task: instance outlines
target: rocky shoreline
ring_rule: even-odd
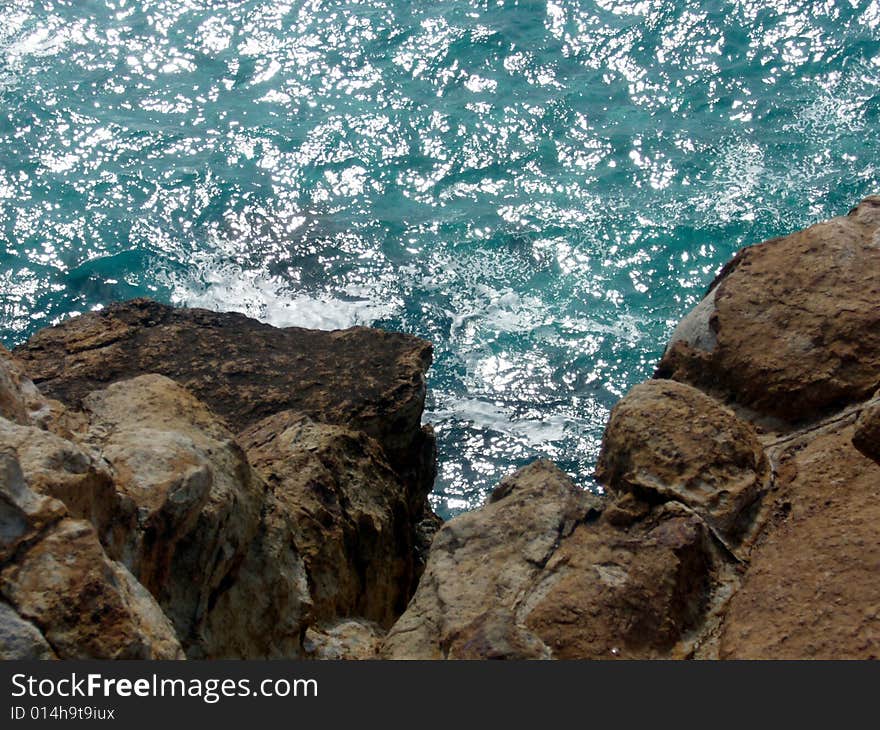
[[[415,337],[366,328],[332,332],[274,328],[237,314],[171,308],[145,299],[116,304],[39,332],[14,352],[0,351],[0,658],[318,658],[469,659],[496,658],[878,658],[880,652],[880,396],[880,197],[870,197],[842,217],[744,249],[725,266],[703,299],[676,329],[652,379],[631,389],[610,414],[596,471],[603,495],[583,491],[550,462],[537,461],[504,480],[481,508],[441,525],[426,503],[437,468],[432,429],[421,424],[432,345]]]

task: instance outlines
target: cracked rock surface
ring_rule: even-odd
[[[537,460],[504,481],[484,508],[448,521],[436,536],[421,584],[406,612],[390,631],[382,647],[383,656],[394,659],[524,659],[649,658],[688,655],[693,646],[689,636],[705,617],[715,588],[726,580],[719,552],[701,515],[676,501],[658,505],[634,502],[629,494],[612,504],[576,488],[569,478],[549,462]]]
[[[568,477],[550,462],[537,461],[502,482],[483,509],[461,515],[446,523],[434,537],[427,565],[415,596],[384,642],[381,653],[388,658],[463,658],[484,655],[496,658],[519,658],[544,656],[547,648],[516,617],[517,609],[563,538],[569,534],[578,522],[588,518],[595,509],[597,498],[576,488]]]

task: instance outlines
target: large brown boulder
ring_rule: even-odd
[[[420,425],[426,391],[425,374],[433,356],[430,343],[411,336],[361,327],[331,332],[292,328],[276,328],[236,313],[219,313],[198,309],[178,309],[144,299],[111,305],[104,310],[79,316],[37,333],[14,352],[44,394],[77,409],[90,392],[147,372],[162,374],[183,385],[238,432],[268,416],[286,410],[297,410],[321,422],[342,425],[368,434],[382,446],[389,461],[407,483],[413,505],[420,509],[435,477],[434,433]]]
[[[226,425],[193,395],[172,380],[158,375],[148,375],[117,383],[82,398],[84,412],[69,420],[77,429],[68,439],[34,424],[32,408],[17,422],[0,417],[0,448],[10,455],[3,469],[17,469],[17,479],[3,472],[7,488],[22,483],[18,503],[4,506],[9,520],[0,556],[19,554],[20,545],[62,518],[78,518],[94,532],[71,541],[71,550],[80,550],[96,561],[101,550],[110,576],[122,572],[127,593],[155,596],[190,656],[244,658],[300,656],[302,635],[309,622],[310,601],[303,563],[288,529],[275,545],[277,511],[264,483],[253,471]],[[19,402],[40,400],[29,396],[29,382],[18,369],[7,393]],[[22,605],[36,588],[32,580],[17,595]],[[12,567],[3,574],[4,587],[17,574]],[[24,630],[27,620],[5,621]]]
[[[15,356],[0,351],[0,446],[9,449],[33,497],[12,510],[2,554],[15,555],[45,522],[80,518],[93,532],[70,543],[95,560],[99,548],[114,571],[125,570],[136,589],[154,597],[190,658],[288,658],[303,655],[302,638],[311,629],[314,656],[340,652],[347,645],[356,656],[401,614],[413,592],[433,522],[426,500],[436,464],[431,430],[420,426],[431,345],[416,338],[363,328],[334,333],[272,328],[239,315],[175,309],[140,299],[75,319],[38,335]],[[40,621],[17,613],[3,618],[6,625],[40,632]],[[65,401],[50,400],[26,377],[23,362],[38,374],[41,389]],[[17,653],[39,652],[38,644],[23,642]],[[12,569],[4,573],[4,587],[13,588]],[[266,479],[253,470],[241,442]],[[370,630],[351,632],[347,620]],[[23,508],[33,518],[19,525]]]
[[[683,658],[693,650],[686,636],[701,626],[719,580],[714,565],[715,559],[707,526],[699,516],[673,501],[646,511],[642,518],[625,526],[616,523],[613,507],[594,524],[581,524],[555,551],[520,609],[527,627],[549,647],[556,659],[608,659]]]
[[[678,501],[694,509],[728,541],[735,542],[751,522],[751,511],[760,496],[770,485],[770,466],[753,427],[716,401],[691,386],[672,381],[654,380],[636,386],[614,407],[606,428],[596,469],[596,479],[617,493],[630,493],[649,502]]]
[[[678,326],[658,367],[659,376],[687,382],[766,415],[794,422],[818,416],[842,405],[865,399],[880,385],[880,243],[880,196],[866,198],[846,216],[831,219],[790,235],[745,248],[721,272],[704,301]]]
[[[347,616],[359,616],[387,627],[403,612],[415,586],[414,544],[415,524],[408,505],[406,488],[387,462],[380,446],[366,435],[338,426],[318,423],[302,413],[287,411],[271,416],[245,430],[239,437],[251,463],[271,488],[279,518],[289,524],[289,539],[296,544],[304,559],[315,620],[320,622]]]
[[[458,658],[462,653],[473,657],[473,644],[481,644],[479,651],[487,656],[540,657],[547,653],[542,644],[526,633],[514,615],[515,608],[555,549],[561,536],[565,535],[596,506],[595,498],[575,488],[567,477],[549,462],[537,461],[504,481],[483,508],[459,516],[443,525],[434,538],[425,571],[415,595],[407,609],[391,630],[383,646],[383,655],[389,658],[420,659]],[[484,637],[494,631],[488,623],[502,624],[498,631],[505,646],[476,641],[472,631],[478,628]]]

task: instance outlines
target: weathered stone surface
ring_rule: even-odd
[[[211,610],[219,595],[229,587],[258,532],[266,487],[249,466],[245,454],[224,425],[184,387],[161,375],[147,375],[116,383],[83,398],[82,404],[90,418],[86,441],[100,449],[113,468],[116,489],[123,498],[136,506],[136,519],[118,556],[158,601],[172,621],[184,647],[194,657],[207,653],[204,634],[211,621]],[[217,642],[219,632],[213,631],[212,652],[227,653]],[[234,627],[227,626],[232,637]]]
[[[44,656],[56,655],[60,658],[180,658],[182,651],[169,622],[151,596],[124,567],[108,558],[91,523],[69,518],[62,502],[31,490],[14,451],[7,447],[0,451],[0,594],[9,606],[0,617],[0,632],[11,631],[19,638],[7,651]]]
[[[334,332],[272,327],[239,314],[210,312],[198,309],[177,309],[146,300],[135,300],[75,318],[39,332],[15,352],[43,393],[77,409],[87,394],[115,382],[151,372],[165,375],[185,386],[237,432],[270,415],[289,409],[301,411],[318,421],[342,425],[367,433],[381,444],[389,460],[411,490],[411,501],[421,507],[435,475],[433,432],[420,426],[426,389],[424,374],[431,362],[431,344],[411,336],[360,327]]]
[[[714,587],[713,553],[707,528],[699,516],[673,501],[650,510],[644,518],[625,528],[613,525],[604,514],[598,521],[579,525],[554,553],[519,610],[525,624],[551,651],[554,659],[610,659],[681,658],[689,654],[688,634],[700,626]]]
[[[67,518],[56,524],[21,556],[3,567],[0,576],[3,597],[12,605],[20,616],[38,627],[60,659],[171,659],[184,657],[169,621],[150,595],[123,566],[107,558],[90,523]]]
[[[523,630],[512,618],[518,605],[557,546],[557,542],[597,507],[596,499],[576,488],[565,475],[549,462],[537,461],[502,482],[483,509],[461,515],[446,523],[435,536],[426,568],[416,593],[405,612],[390,631],[383,645],[383,655],[389,658],[420,659],[456,658],[459,654],[473,658],[477,645],[486,656],[504,654],[504,646],[493,648],[491,641],[497,634],[511,648],[514,656],[545,654],[544,648],[531,637],[521,635]],[[493,614],[504,625],[497,630],[487,624],[487,614]]]
[[[31,623],[21,618],[14,609],[5,602],[0,599],[0,660],[44,660],[57,658],[54,652],[38,629]]]
[[[790,235],[743,249],[722,271],[709,293],[710,302],[698,307],[682,322],[658,367],[658,375],[699,386],[764,414],[795,422],[820,415],[831,409],[866,398],[880,385],[880,239],[880,196],[868,197],[847,215],[826,221]]]
[[[135,505],[117,493],[109,466],[95,450],[61,437],[51,432],[32,426],[23,426],[0,418],[0,446],[14,451],[28,484],[35,492],[55,498],[63,502],[70,516],[88,520],[94,525],[102,542],[113,557],[119,557],[121,549],[135,523]]]
[[[325,631],[343,618],[389,627],[410,598],[435,524],[425,506],[435,467],[435,443],[430,427],[420,427],[431,345],[411,337],[362,328],[333,333],[276,329],[238,315],[174,309],[143,300],[78,318],[42,334],[19,351],[30,368],[46,366],[40,388],[65,400],[70,410],[42,396],[27,378],[19,358],[0,352],[5,412],[17,420],[0,419],[0,447],[7,447],[19,480],[38,492],[27,505],[3,497],[10,524],[3,534],[3,554],[12,554],[39,537],[44,525],[80,517],[93,524],[111,560],[120,560],[163,607],[189,657],[300,657],[304,632],[318,620]],[[254,472],[228,425],[264,440],[253,453],[275,482],[270,487]],[[207,406],[180,384],[186,384],[209,402]],[[283,409],[291,403],[303,409],[297,415]]]
[[[43,532],[65,517],[67,513],[64,504],[55,499],[35,493],[28,487],[15,450],[8,446],[0,447],[0,565],[12,559],[17,551],[24,546],[38,539]]]
[[[620,509],[576,488],[553,464],[538,461],[504,480],[485,507],[450,521],[437,533],[423,579],[406,612],[390,631],[381,649],[385,657],[407,659],[523,659],[644,658],[688,656],[692,649],[691,633],[700,628],[718,581],[714,564],[720,558],[704,520],[688,507],[674,502],[654,506],[640,501],[641,509],[631,509],[632,495],[622,495]]]
[[[70,438],[71,429],[78,426],[77,414],[72,414],[58,401],[45,397],[25,374],[23,364],[0,344],[0,417],[20,426],[32,426],[51,431],[65,438]]]
[[[0,417],[21,425],[34,425],[50,409],[47,401],[39,392],[30,379],[25,376],[19,362],[14,358],[10,352],[0,345]]]
[[[819,659],[880,658],[880,538],[880,465],[860,454],[851,443],[855,426],[845,421],[786,443],[779,459],[778,479],[769,518],[761,538],[751,552],[749,568],[726,613],[721,634],[720,651],[721,658]]]
[[[303,653],[302,638],[304,632],[313,622],[311,597],[303,558],[294,542],[295,526],[283,500],[279,499],[270,487],[263,504],[259,531],[250,544],[243,561],[229,587],[218,595],[202,631],[202,639],[197,651],[190,651],[194,658],[288,659],[301,657]]]
[[[716,401],[690,386],[672,381],[654,380],[636,386],[614,407],[605,432],[596,470],[597,480],[619,493],[629,492],[648,502],[678,501],[693,508],[728,540],[735,540],[750,522],[750,509],[770,484],[770,467],[752,426]]]
[[[514,611],[508,607],[498,607],[494,608],[490,607],[459,631],[450,645],[447,658],[459,660],[548,660],[553,658],[553,654],[546,644],[536,635],[520,624]]]
[[[386,461],[380,446],[367,436],[342,427],[318,423],[299,412],[286,411],[270,417],[245,430],[239,437],[250,461],[272,489],[279,510],[286,515],[291,536],[304,558],[315,619],[321,621],[336,617],[361,616],[387,628],[404,609],[414,587],[414,546],[415,516],[410,513],[406,488]]]
[[[343,619],[329,625],[312,627],[306,632],[304,647],[309,658],[325,660],[370,660],[379,658],[379,649],[385,633],[377,624],[361,619]]]
[[[853,444],[861,453],[880,463],[880,392],[863,408],[859,416],[853,436]]]
[[[117,500],[111,474],[99,454],[72,441],[69,427],[79,420],[68,416],[61,404],[44,398],[25,374],[19,361],[0,346],[0,448],[12,454],[21,478],[37,493],[55,498],[64,503],[70,516],[89,520],[93,523],[106,544],[111,544],[115,538],[129,526],[133,515],[130,509],[127,515]]]

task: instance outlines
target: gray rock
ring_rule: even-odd
[[[0,660],[45,660],[58,658],[37,627],[20,617],[15,610],[4,601],[0,601]]]

